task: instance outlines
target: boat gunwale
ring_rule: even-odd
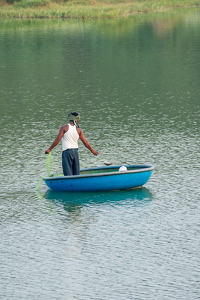
[[[79,175],[61,176],[57,176],[43,177],[44,182],[45,181],[49,181],[74,179],[88,178],[95,177],[109,176],[116,175],[121,175],[125,174],[138,173],[151,171],[155,169],[156,168],[152,165],[123,165],[126,167],[133,167],[138,168],[136,167],[141,167],[141,169],[131,170],[124,171],[120,172],[121,171],[107,172],[100,173],[86,174]],[[87,171],[92,170],[90,171],[109,169],[119,168],[122,166],[113,166],[111,167],[103,167],[91,168],[81,169],[80,172]]]

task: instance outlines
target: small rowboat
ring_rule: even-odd
[[[101,167],[82,169],[80,171],[80,175],[66,176],[58,176],[58,174],[53,174],[49,177],[42,178],[46,184],[52,191],[75,192],[101,191],[123,190],[135,188],[143,186],[149,179],[155,166],[149,165],[126,165],[121,168],[121,166],[111,166]],[[120,168],[124,171],[119,171]]]

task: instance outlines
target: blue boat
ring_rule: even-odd
[[[46,184],[50,189],[54,191],[71,192],[107,191],[118,190],[131,189],[143,186],[149,179],[153,171],[154,166],[150,165],[125,165],[123,166],[111,166],[81,169],[80,171],[80,175],[66,176],[58,176],[58,174],[52,174],[51,176],[43,178]]]

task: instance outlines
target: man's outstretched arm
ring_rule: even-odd
[[[45,154],[49,154],[52,149],[59,144],[60,141],[63,136],[64,132],[64,126],[61,126],[59,132],[57,136],[50,147],[45,151]]]
[[[95,156],[99,154],[97,151],[93,149],[88,141],[85,137],[82,130],[81,131],[81,132],[79,136],[81,140],[87,149],[88,148]]]

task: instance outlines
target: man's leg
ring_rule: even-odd
[[[73,171],[73,175],[79,175],[80,173],[80,169],[79,160],[78,149],[77,151],[73,151],[73,156],[74,158],[72,167]]]
[[[63,172],[64,176],[68,176],[73,175],[73,171],[72,167],[73,163],[73,155],[71,155],[70,151],[66,150],[62,152],[62,162]]]

